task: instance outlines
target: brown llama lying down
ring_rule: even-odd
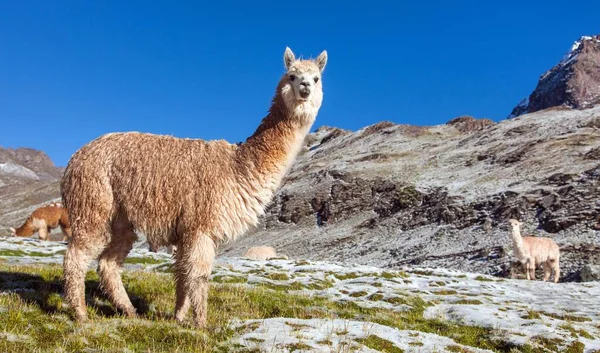
[[[25,237],[29,237],[37,232],[41,240],[48,240],[52,230],[60,226],[63,234],[63,241],[66,241],[71,235],[70,223],[66,209],[59,203],[51,203],[51,204],[40,207],[33,211],[33,212],[19,228],[9,228],[14,236]]]
[[[248,249],[244,255],[246,258],[254,260],[267,260],[276,258],[285,259],[289,258],[285,255],[278,255],[276,251],[273,247],[265,246],[256,246]]]
[[[315,60],[296,60],[290,48],[285,48],[284,61],[287,71],[280,79],[268,113],[254,133],[242,144],[230,144],[223,140],[207,141],[131,132],[107,134],[83,146],[70,159],[61,183],[62,197],[72,222],[72,239],[65,254],[64,265],[66,299],[78,320],[87,320],[84,290],[85,273],[90,262],[99,256],[98,270],[102,286],[113,304],[129,316],[135,316],[136,312],[125,290],[120,275],[120,269],[136,238],[135,229],[144,232],[152,246],[176,245],[175,266],[176,292],[175,318],[180,322],[185,320],[191,303],[196,327],[206,326],[208,282],[217,248],[221,242],[235,239],[257,223],[294,160],[319,111],[323,99],[321,75],[328,59],[325,51]]]
[[[558,245],[552,239],[544,237],[532,237],[530,236],[522,237],[520,231],[520,227],[522,223],[514,219],[510,219],[509,223],[511,227],[511,235],[514,247],[514,255],[525,269],[527,280],[535,280],[535,270],[536,266],[543,266],[544,274],[543,280],[547,281],[554,270],[554,282],[557,283],[560,276],[560,268],[559,263],[560,253]]]

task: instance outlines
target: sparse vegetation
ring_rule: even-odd
[[[370,335],[363,339],[357,339],[358,342],[370,348],[381,352],[394,353],[403,353],[404,351],[396,346],[391,342],[380,337],[375,335]]]
[[[462,299],[455,302],[454,302],[455,304],[472,305],[482,305],[483,303],[482,301],[475,299]]]
[[[525,315],[520,318],[532,320],[539,319],[541,318],[541,315],[537,312],[530,310],[529,310],[526,315]]]
[[[124,262],[128,264],[143,264],[147,265],[152,264],[161,264],[165,262],[165,260],[157,259],[149,256],[147,257],[127,257]]]
[[[50,257],[55,255],[55,253],[48,253],[33,251],[25,251],[14,249],[0,249],[0,256],[22,257],[24,256],[41,257]]]
[[[496,281],[496,280],[482,276],[479,276],[475,277],[475,280],[485,282],[492,282]]]
[[[495,340],[491,329],[462,325],[437,319],[424,319],[423,312],[430,304],[417,297],[394,297],[385,300],[408,306],[406,311],[393,311],[375,308],[364,308],[353,302],[334,302],[324,298],[292,294],[262,286],[241,286],[236,283],[226,283],[228,278],[239,280],[244,277],[224,276],[213,278],[209,302],[208,329],[201,333],[176,324],[170,317],[173,309],[174,285],[171,274],[140,271],[123,273],[123,280],[141,316],[137,319],[123,319],[108,303],[99,287],[96,272],[90,271],[86,276],[86,294],[91,320],[83,331],[70,318],[63,302],[61,285],[62,269],[56,265],[39,267],[35,266],[0,265],[0,271],[3,275],[0,288],[6,291],[8,283],[19,282],[20,287],[36,290],[13,292],[0,298],[0,317],[5,333],[15,336],[10,340],[0,339],[0,351],[28,352],[42,346],[48,350],[81,351],[87,349],[106,351],[121,351],[125,350],[161,352],[172,351],[192,351],[208,352],[217,347],[225,347],[234,335],[252,331],[257,328],[256,324],[243,325],[235,330],[229,323],[234,317],[241,320],[280,317],[303,319],[320,318],[360,319],[404,330],[414,330],[450,337],[458,343],[469,346],[484,348],[499,352],[505,351],[503,343]],[[386,351],[388,343],[369,336],[361,343]],[[291,319],[288,323],[300,331],[303,327],[301,323],[296,325]],[[539,340],[536,344],[556,344]],[[381,299],[372,294],[371,300]],[[302,349],[295,346],[287,348]]]

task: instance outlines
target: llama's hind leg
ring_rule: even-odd
[[[79,321],[83,321],[87,320],[87,316],[85,300],[85,276],[89,263],[101,252],[105,245],[104,241],[105,237],[88,237],[84,234],[79,238],[85,241],[72,241],[68,244],[64,259],[64,285],[66,301],[74,312],[75,318]]]
[[[176,317],[179,322],[184,320],[189,307],[188,300],[192,307],[194,316],[194,323],[198,328],[202,328],[206,325],[207,315],[207,301],[209,285],[208,280],[212,269],[212,265],[215,255],[215,245],[211,238],[205,235],[200,234],[188,238],[183,242],[176,252],[177,290]]]
[[[130,252],[137,237],[130,223],[125,220],[117,220],[113,223],[112,232],[112,238],[108,246],[99,257],[98,270],[101,284],[103,289],[115,307],[128,316],[132,317],[136,315],[136,311],[129,298],[122,282],[120,271],[124,260]]]
[[[549,263],[544,261],[543,266],[544,275],[543,280],[544,282],[548,280],[552,272],[552,265]]]
[[[553,263],[554,278],[554,282],[557,283],[558,283],[560,275],[560,268],[559,261],[557,258]]]

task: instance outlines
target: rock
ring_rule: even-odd
[[[454,127],[462,133],[468,133],[482,130],[486,128],[495,124],[492,120],[488,119],[477,119],[471,116],[460,116],[449,121],[447,124]]]
[[[594,265],[586,264],[580,271],[580,275],[582,282],[596,281],[600,280],[600,265]]]
[[[600,35],[590,37],[585,36],[576,41],[570,50],[558,64],[541,76],[537,86],[530,96],[522,101],[514,108],[509,116],[511,118],[549,108],[560,108],[585,109],[600,103]]]

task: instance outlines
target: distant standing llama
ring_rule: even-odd
[[[528,280],[535,280],[535,270],[536,266],[542,265],[544,272],[544,281],[548,280],[553,270],[554,272],[554,283],[558,282],[560,274],[559,257],[560,257],[558,245],[551,239],[546,237],[532,237],[530,236],[522,237],[520,231],[520,227],[522,223],[514,219],[510,219],[509,223],[511,227],[511,235],[514,247],[514,255],[524,267],[526,272],[526,276]]]
[[[14,236],[25,237],[29,237],[38,231],[39,238],[47,241],[52,230],[60,226],[63,233],[63,241],[66,241],[71,235],[70,223],[67,212],[60,203],[54,203],[37,208],[27,219],[19,228],[9,228]]]
[[[136,312],[123,286],[119,271],[136,238],[134,229],[145,233],[152,247],[176,245],[175,265],[176,291],[175,319],[184,322],[191,303],[196,327],[205,327],[207,316],[208,281],[217,247],[223,241],[235,239],[257,223],[294,160],[319,111],[323,98],[321,76],[328,60],[325,50],[314,60],[297,60],[288,47],[283,58],[287,71],[280,80],[268,113],[252,136],[240,145],[228,143],[224,140],[206,141],[132,132],[107,134],[85,145],[74,154],[69,162],[61,182],[61,192],[71,220],[73,234],[65,255],[64,263],[66,299],[78,320],[87,320],[84,290],[85,273],[91,260],[99,256],[98,270],[102,286],[113,304],[129,316],[135,316]]]

